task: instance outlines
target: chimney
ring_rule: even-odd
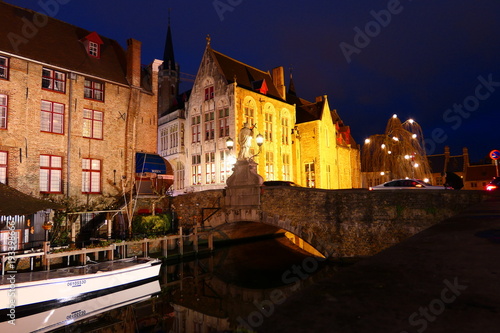
[[[286,99],[286,89],[284,77],[284,69],[282,66],[278,66],[280,67],[277,67],[272,70],[272,74],[273,82],[279,93],[282,99]]]
[[[127,40],[127,49],[126,53],[127,61],[127,70],[126,74],[129,84],[136,87],[139,87],[141,82],[141,47],[142,43],[139,41],[131,38]]]
[[[468,152],[468,148],[467,147],[463,147],[463,152],[464,166],[464,170],[468,169],[467,168],[470,164],[469,156]]]

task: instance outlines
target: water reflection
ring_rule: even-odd
[[[72,324],[50,332],[141,332],[200,333],[258,331],[258,327],[273,313],[274,309],[284,302],[295,292],[335,272],[338,266],[320,260],[297,248],[291,249],[291,244],[286,238],[270,239],[218,248],[212,256],[174,264],[164,265],[160,276],[161,292],[157,295],[127,306],[116,308],[88,318],[86,317]]]

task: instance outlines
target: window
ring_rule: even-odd
[[[288,154],[284,154],[283,156],[282,175],[282,179],[285,180],[290,180],[290,157]]]
[[[0,78],[3,79],[9,79],[9,58],[4,57],[0,56]]]
[[[272,135],[273,127],[272,123],[273,119],[273,115],[271,113],[267,113],[266,111],[265,116],[265,140],[271,142],[272,142]]]
[[[305,164],[306,180],[306,186],[311,188],[315,188],[315,167],[314,163],[307,163]]]
[[[8,153],[5,151],[0,151],[0,183],[7,184],[8,166]]]
[[[255,123],[254,118],[254,108],[250,106],[248,106],[244,108],[244,115],[245,121],[250,127]]]
[[[176,190],[179,190],[184,189],[185,175],[185,170],[184,165],[183,163],[178,161],[176,164],[175,176],[174,180],[175,179],[174,185]]]
[[[40,155],[40,192],[47,193],[62,193],[62,156],[44,155]]]
[[[66,79],[66,74],[61,72],[45,68],[43,68],[42,73],[42,89],[46,89],[65,93]]]
[[[214,97],[214,86],[210,86],[205,88],[205,101],[208,100],[213,99]]]
[[[209,112],[205,113],[205,141],[212,140],[215,138],[214,135],[215,130],[214,125],[214,111]]]
[[[91,99],[99,101],[104,101],[104,83],[88,79],[85,79],[84,84],[84,97],[88,99]]]
[[[192,184],[194,185],[201,184],[201,155],[197,154],[199,155],[193,155],[192,158]]]
[[[266,180],[274,180],[274,159],[273,152],[266,152],[266,163],[265,168],[266,176]]]
[[[215,183],[215,172],[216,174],[215,167],[215,152],[205,153],[205,157],[206,177],[206,184],[211,184]]]
[[[165,152],[168,148],[168,128],[162,128],[160,131],[160,153]],[[167,154],[169,153],[164,153]]]
[[[170,127],[169,131],[170,139],[170,148],[177,148],[178,146],[178,125],[173,125],[175,126]]]
[[[221,138],[229,136],[229,109],[230,108],[226,107],[222,109],[219,109],[219,120],[218,118],[219,124],[219,138]]]
[[[87,109],[83,109],[83,137],[95,139],[103,139],[103,112]]]
[[[64,130],[64,106],[63,104],[47,101],[41,101],[41,132],[48,132],[52,133],[63,134]]]
[[[86,159],[82,159],[82,193],[96,194],[101,192],[101,161],[97,159],[84,158]]]
[[[289,120],[287,117],[283,117],[281,120],[281,128],[282,144],[284,145],[288,145],[289,143],[290,128],[289,127]]]
[[[193,116],[192,119],[192,143],[200,142],[200,123],[201,117],[199,116]]]
[[[0,95],[0,129],[7,129],[7,120],[8,104],[8,100],[7,95],[1,94]]]
[[[231,175],[232,171],[232,166],[230,162],[230,154],[229,150],[222,150],[224,151],[220,151],[220,181],[221,183],[225,183],[228,177]]]
[[[89,41],[88,47],[89,49],[89,54],[95,57],[99,57],[99,44],[95,43],[96,42]]]

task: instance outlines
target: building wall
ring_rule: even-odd
[[[161,118],[159,151],[171,164],[175,170],[177,162],[184,161],[185,174],[183,185],[179,185],[179,178],[174,181],[174,194],[205,190],[224,188],[226,179],[232,174],[232,166],[240,150],[238,136],[248,117],[245,110],[249,108],[253,110],[254,138],[259,134],[263,135],[265,140],[261,148],[254,143],[252,148],[253,158],[258,163],[257,172],[266,180],[290,180],[302,186],[311,186],[306,179],[306,163],[315,163],[315,187],[334,189],[360,187],[361,180],[359,154],[357,147],[338,145],[336,139],[336,126],[331,117],[330,110],[325,96],[319,97],[325,101],[322,119],[297,125],[295,105],[257,90],[253,90],[238,84],[238,77],[234,78],[236,82],[229,82],[219,64],[212,55],[208,46],[202,59],[185,111],[185,131],[179,133],[178,147],[162,147],[162,133],[166,136],[172,126],[178,126],[179,116],[172,113]],[[227,125],[230,133],[219,134],[219,110],[228,109]],[[207,118],[213,112],[214,135],[206,134]],[[230,137],[234,142],[234,147],[231,151],[227,149],[226,142]],[[273,70],[273,75],[283,75],[282,71]],[[182,150],[180,144],[182,138],[186,148]],[[280,78],[272,78],[274,82],[281,82]],[[214,94],[207,98],[207,89],[211,89],[208,94]],[[199,140],[197,134],[193,136],[193,131],[199,132]],[[233,162],[228,163],[231,157]]]
[[[122,184],[122,177],[129,180],[134,178],[135,169],[133,162],[135,151],[155,152],[157,142],[156,129],[157,125],[156,112],[156,88],[151,93],[138,88],[99,79],[105,84],[105,97],[104,102],[84,98],[85,73],[75,73],[65,68],[55,68],[38,61],[10,56],[10,65],[9,80],[0,80],[0,93],[8,95],[8,128],[0,131],[0,150],[8,151],[8,184],[28,194],[40,196],[40,154],[44,154],[61,156],[63,162],[62,173],[63,183],[61,195],[51,194],[47,196],[58,197],[72,196],[82,203],[94,200],[99,202],[104,197],[119,195],[123,189],[122,185],[130,186],[130,181]],[[43,133],[40,129],[41,104],[42,100],[64,104],[64,134]],[[82,158],[101,159],[101,194],[82,195]],[[103,112],[103,140],[83,138],[83,108]],[[66,92],[62,93],[41,89],[43,66],[66,73]],[[157,76],[157,68],[155,68],[153,77]],[[153,88],[157,86],[157,82],[155,77]]]
[[[360,187],[361,179],[359,153],[359,149],[344,145],[339,145],[336,140],[337,136],[336,128],[330,115],[328,103],[325,96],[318,98],[326,100],[321,119],[299,124],[301,159],[297,159],[298,162],[302,161],[302,164],[297,166],[301,171],[301,176],[299,184],[303,186],[328,189],[336,189],[355,188]],[[314,185],[311,181],[311,175],[308,175],[308,167],[314,163]]]
[[[234,117],[235,118],[234,135],[236,143],[239,132],[243,127],[247,120],[244,113],[245,107],[253,107],[255,124],[254,137],[260,134],[264,136],[264,142],[259,153],[259,147],[254,143],[254,154],[259,154],[253,158],[258,164],[257,172],[266,180],[289,180],[297,182],[293,177],[294,171],[297,166],[293,158],[293,150],[291,138],[291,129],[295,123],[295,111],[293,105],[241,87],[237,87],[236,92],[235,105],[236,105]],[[283,155],[288,155],[289,167],[287,172],[283,172],[284,161]],[[282,123],[283,118],[288,119],[288,132],[284,133]],[[266,122],[267,126],[272,125],[272,130],[266,139]],[[266,121],[266,116],[266,113],[272,116],[272,121]],[[237,152],[241,148],[237,145]]]
[[[186,191],[195,191],[220,188],[225,187],[225,182],[231,173],[231,166],[225,163],[233,152],[229,151],[226,146],[226,140],[230,137],[235,139],[235,116],[236,109],[234,101],[234,84],[228,84],[218,70],[212,57],[206,52],[203,57],[186,109],[186,129],[184,133],[186,148],[185,185]],[[218,111],[227,107],[229,111],[228,123],[229,129],[229,135],[219,136]],[[212,112],[214,113],[213,126],[214,133],[213,138],[206,139],[206,126],[205,115]],[[215,169],[213,178],[211,172],[207,172],[207,154],[214,154],[212,163]],[[199,164],[195,164],[194,168],[200,168],[200,172],[196,172],[197,176],[193,180],[193,156],[200,156]],[[209,87],[213,87],[213,98],[205,100],[205,90]],[[193,140],[193,126],[199,126],[199,140]],[[220,169],[225,170],[223,174]]]

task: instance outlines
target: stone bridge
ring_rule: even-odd
[[[258,192],[253,191],[253,199],[249,200],[250,205],[235,204],[230,198],[230,189],[199,192],[174,197],[173,202],[181,226],[191,226],[200,222],[206,227],[212,227],[218,230],[218,239],[236,239],[283,232],[287,231],[301,238],[325,256],[332,257],[370,256],[458,213],[462,210],[485,199],[487,195],[481,191],[427,190],[396,190],[370,191],[362,189],[348,190],[328,190],[294,187],[260,187]]]

